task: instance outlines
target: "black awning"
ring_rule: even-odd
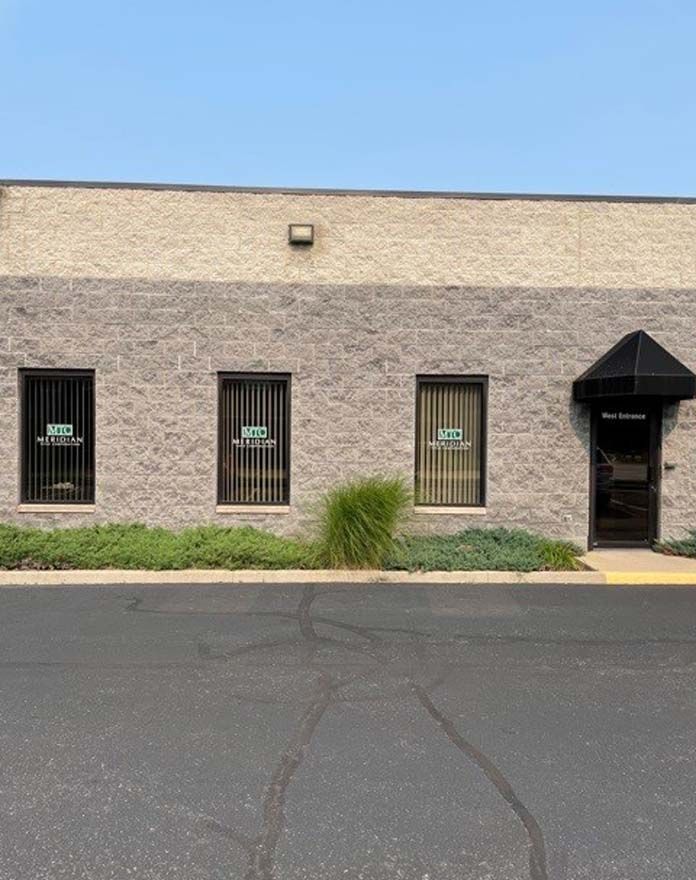
[[[610,397],[633,396],[669,398],[673,400],[694,398],[696,394],[696,375],[686,367],[643,330],[639,330],[626,335],[573,383],[573,396],[576,401],[588,401]]]

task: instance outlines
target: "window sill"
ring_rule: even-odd
[[[413,511],[418,515],[447,515],[470,516],[481,516],[487,514],[487,507],[469,507],[447,506],[416,506]]]
[[[17,513],[44,514],[63,514],[67,513],[84,514],[96,513],[96,506],[92,504],[46,504],[22,503],[17,506]]]
[[[232,514],[281,515],[286,515],[290,513],[290,506],[276,505],[240,505],[227,504],[216,506],[216,513],[221,514]]]

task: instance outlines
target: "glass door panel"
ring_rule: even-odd
[[[624,407],[601,407],[595,415],[596,420],[595,479],[595,542],[600,543],[650,543],[652,499],[651,424],[652,414],[650,409],[628,405]]]

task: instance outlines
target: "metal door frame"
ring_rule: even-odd
[[[659,537],[660,527],[661,487],[661,460],[663,405],[662,399],[619,399],[609,402],[596,402],[591,408],[590,435],[589,513],[588,548],[652,547]],[[598,541],[596,530],[596,480],[598,417],[599,412],[608,406],[646,409],[650,420],[649,428],[648,471],[648,532],[647,541]]]

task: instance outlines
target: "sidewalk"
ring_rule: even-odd
[[[580,560],[591,569],[604,575],[608,584],[655,584],[696,585],[696,559],[661,554],[648,549],[603,549],[589,552]]]

